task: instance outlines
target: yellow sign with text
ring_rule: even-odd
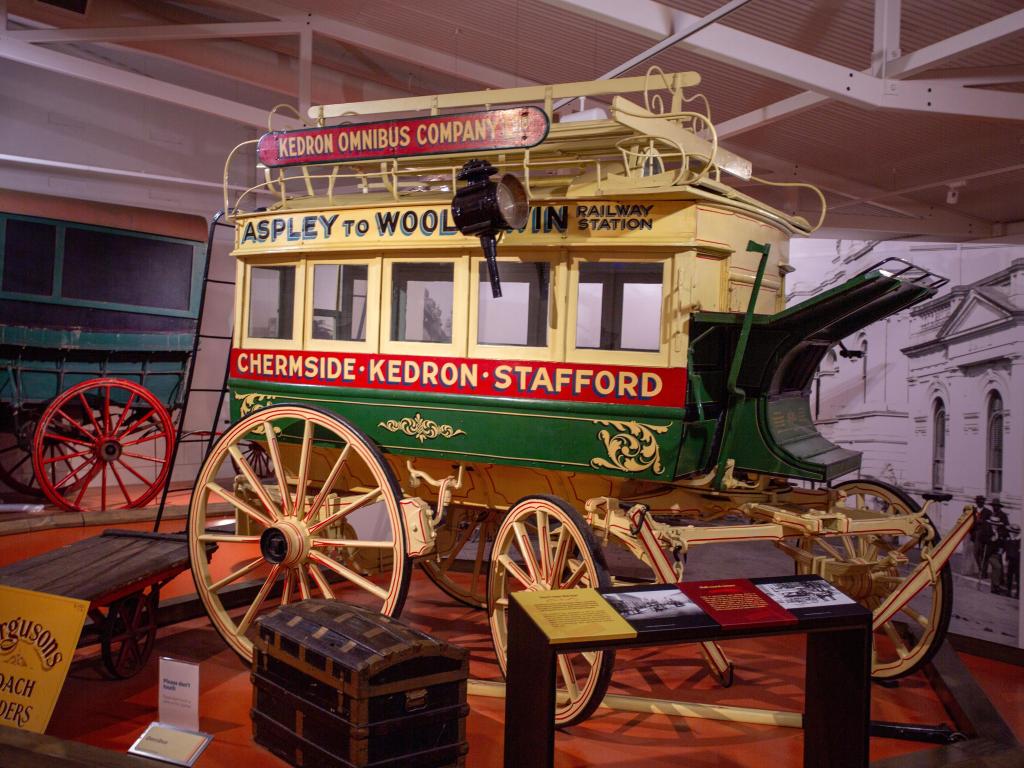
[[[44,733],[67,674],[89,607],[90,602],[0,585],[0,724],[37,733]]]
[[[635,638],[638,632],[595,589],[566,589],[560,590],[525,592],[517,592],[512,595],[543,632],[552,644],[623,639]]]

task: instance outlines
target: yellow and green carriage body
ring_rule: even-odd
[[[180,405],[199,315],[200,292],[206,261],[205,224],[201,218],[0,190],[0,478],[12,490],[31,496],[43,496],[68,511],[87,511],[145,505],[163,486],[169,473],[175,435],[170,413]]]
[[[830,347],[855,330],[934,294],[937,278],[912,268],[874,269],[793,308],[783,307],[789,238],[813,227],[724,184],[723,169],[750,177],[749,165],[695,133],[711,122],[683,109],[683,91],[700,80],[691,72],[657,78],[669,84],[668,109],[657,113],[617,95],[647,88],[646,78],[320,108],[319,116],[542,101],[550,118],[553,99],[571,95],[614,95],[610,119],[553,123],[543,142],[528,149],[476,152],[501,170],[521,175],[533,205],[524,227],[505,234],[497,251],[503,296],[495,299],[478,239],[460,235],[450,207],[464,155],[419,156],[376,163],[340,163],[268,171],[264,189],[279,198],[257,212],[235,210],[236,326],[229,378],[233,425],[205,462],[194,493],[190,525],[194,555],[213,542],[222,565],[194,556],[195,581],[219,630],[242,655],[250,655],[252,623],[264,605],[314,595],[368,601],[388,614],[401,611],[413,557],[442,589],[463,602],[487,608],[498,658],[505,663],[507,599],[510,591],[601,586],[621,578],[607,568],[609,546],[626,554],[633,580],[681,581],[683,557],[696,544],[770,540],[794,558],[798,572],[822,574],[877,612],[876,675],[904,675],[924,661],[944,634],[952,598],[946,561],[967,530],[968,514],[942,542],[920,506],[901,491],[870,481],[832,482],[859,469],[859,455],[830,443],[813,426],[808,401],[812,375]],[[558,720],[569,724],[589,715],[607,688],[613,656],[602,652],[560,659]],[[701,647],[716,676],[728,682],[732,667],[715,643]]]

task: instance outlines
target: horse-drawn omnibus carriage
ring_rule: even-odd
[[[904,264],[870,270],[795,307],[783,307],[789,237],[811,233],[813,226],[726,185],[727,172],[750,180],[750,164],[718,147],[711,121],[687,106],[699,76],[680,74],[313,108],[316,128],[268,134],[255,143],[266,180],[226,207],[236,227],[237,295],[230,383],[233,423],[210,453],[195,484],[188,528],[196,586],[218,630],[242,657],[251,657],[254,617],[272,604],[318,595],[368,604],[391,616],[403,609],[413,559],[452,597],[487,608],[497,657],[504,665],[509,592],[603,586],[613,582],[604,553],[611,546],[632,556],[634,577],[668,584],[682,579],[684,556],[695,547],[734,541],[771,541],[793,558],[797,572],[820,574],[875,611],[875,675],[905,676],[926,660],[944,636],[952,605],[948,558],[970,526],[969,509],[942,540],[919,504],[898,489],[870,480],[834,481],[859,469],[859,455],[832,444],[816,431],[807,402],[812,377],[827,349],[858,329],[932,295],[942,279]],[[533,206],[521,227],[504,235],[498,259],[502,297],[495,299],[488,263],[475,238],[461,235],[451,205],[467,157],[519,176]],[[602,699],[614,660],[607,652],[560,658],[557,721],[566,724],[585,718]],[[610,117],[549,123],[557,98],[599,95],[611,98]],[[732,668],[720,648],[710,642],[701,646],[712,671],[727,684]],[[326,127],[327,120],[389,113],[427,116]],[[513,185],[486,187],[503,211],[516,207]],[[253,443],[264,447],[267,469],[259,470],[244,454]],[[621,96],[643,92],[644,106]],[[201,548],[218,545],[208,562]]]

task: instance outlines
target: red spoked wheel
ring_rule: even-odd
[[[32,456],[33,466],[39,487],[50,501],[70,511],[95,511],[110,508],[128,508],[141,506],[153,498],[167,481],[175,437],[171,417],[164,405],[147,389],[133,382],[110,378],[101,378],[80,383],[61,393],[44,412],[35,433]]]

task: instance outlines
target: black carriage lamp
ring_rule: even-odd
[[[475,235],[479,237],[486,258],[493,297],[497,298],[502,295],[497,260],[496,237],[498,233],[524,227],[529,216],[529,205],[525,188],[513,174],[505,174],[496,182],[489,178],[498,171],[486,160],[473,159],[467,162],[457,176],[459,180],[467,183],[455,193],[451,206],[454,223],[463,235]]]

